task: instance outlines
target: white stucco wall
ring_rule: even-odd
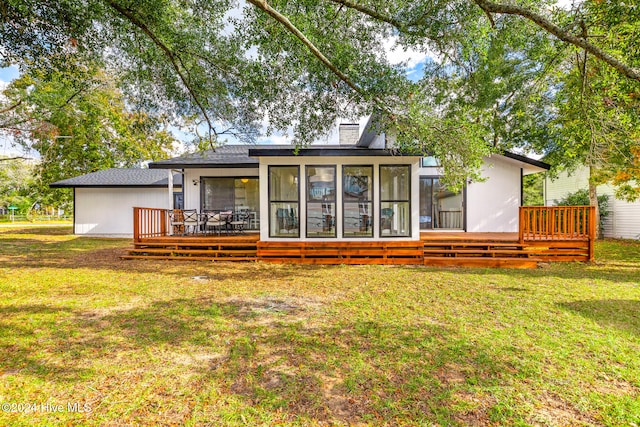
[[[519,207],[521,203],[521,166],[501,156],[493,156],[486,159],[481,171],[486,180],[482,182],[473,182],[467,186],[467,223],[466,232],[518,232],[518,225]]]
[[[617,238],[640,239],[640,201],[632,202],[627,202],[614,198],[614,189],[609,185],[601,185],[597,187],[598,195],[605,195],[609,196],[609,215],[605,220],[603,226],[603,235],[606,237]],[[588,188],[589,172],[587,168],[583,167],[569,174],[566,172],[562,172],[558,175],[557,179],[545,178],[545,204],[552,207],[558,199],[559,200],[569,194],[579,190]]]
[[[74,233],[84,235],[123,237],[133,237],[133,207],[169,208],[170,200],[167,188],[75,188],[75,210]]]
[[[418,201],[419,197],[419,162],[417,158],[411,157],[390,156],[378,157],[371,156],[345,157],[311,157],[260,157],[260,207],[263,219],[260,224],[260,240],[295,241],[302,240],[325,241],[352,241],[363,240],[363,238],[342,238],[342,192],[337,190],[336,209],[336,220],[337,238],[315,238],[307,239],[306,234],[306,206],[305,165],[336,165],[336,185],[338,189],[342,188],[342,165],[372,165],[374,174],[373,181],[373,239],[388,240],[420,240]],[[268,165],[276,165],[281,166],[300,165],[300,206],[299,210],[300,226],[300,238],[291,238],[269,238],[269,222],[267,218],[269,210],[268,191]],[[411,237],[380,237],[379,165],[397,165],[411,165]]]

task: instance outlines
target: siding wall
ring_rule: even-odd
[[[609,215],[603,225],[603,233],[605,237],[618,238],[640,239],[640,201],[631,203],[616,199],[613,195],[614,193],[613,188],[608,185],[602,185],[597,187],[598,195],[609,195]],[[589,173],[587,168],[581,168],[570,175],[565,172],[560,173],[556,180],[551,180],[548,176],[545,180],[545,205],[550,206],[568,194],[579,190],[588,188],[588,179]]]
[[[74,233],[84,235],[132,237],[133,233],[133,207],[169,208],[169,198],[168,189],[164,188],[75,188],[75,220]]]
[[[482,168],[482,176],[487,179],[482,182],[473,182],[467,186],[467,232],[518,232],[519,207],[521,203],[521,168],[519,164],[503,157],[493,156],[489,158],[485,158],[485,162]]]

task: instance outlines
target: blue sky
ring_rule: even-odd
[[[9,82],[13,80],[19,76],[19,71],[17,66],[12,66],[4,68],[0,68],[0,81]]]

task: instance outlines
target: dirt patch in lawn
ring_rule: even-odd
[[[539,397],[540,406],[535,412],[533,416],[528,420],[532,425],[539,426],[547,426],[552,425],[565,426],[588,425],[596,425],[599,423],[588,413],[582,412],[571,403],[554,394],[548,393]]]

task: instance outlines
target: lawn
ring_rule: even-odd
[[[640,243],[607,241],[596,244],[597,264],[557,264],[534,270],[448,269],[396,266],[297,266],[244,263],[125,261],[118,259],[129,241],[82,238],[70,235],[70,228],[0,229],[0,425],[215,425],[277,425],[310,426],[341,425],[640,425]]]

